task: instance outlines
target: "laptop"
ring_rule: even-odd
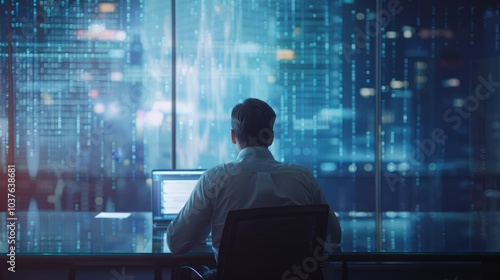
[[[152,182],[152,207],[153,227],[156,229],[165,229],[168,225],[178,214],[189,198],[198,180],[205,170],[152,170],[151,174]]]

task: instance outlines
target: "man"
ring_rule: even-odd
[[[188,201],[175,219],[169,225],[167,231],[167,243],[172,253],[177,254],[186,253],[196,244],[206,239],[207,235],[212,231],[212,244],[216,259],[226,216],[230,210],[263,207],[312,204],[328,204],[315,178],[307,168],[299,165],[279,162],[274,159],[268,148],[272,143],[274,138],[273,126],[277,115],[270,106],[261,100],[250,98],[234,107],[231,114],[232,121],[231,138],[236,147],[238,154],[237,161],[216,166],[208,170],[202,175]],[[329,221],[327,239],[333,243],[339,244],[341,240],[341,229],[337,218],[331,210]]]

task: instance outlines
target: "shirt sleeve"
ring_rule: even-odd
[[[205,240],[209,233],[213,209],[213,196],[209,189],[210,186],[207,183],[205,174],[200,178],[195,187],[188,200],[177,216],[169,225],[167,229],[167,244],[172,254],[183,254],[188,252],[195,245]]]

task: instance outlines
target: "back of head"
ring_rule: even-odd
[[[262,146],[267,147],[272,143],[274,135],[273,134],[273,127],[276,117],[276,115],[274,111],[268,104],[261,100],[253,98],[248,98],[242,103],[236,105],[233,109],[231,114],[232,124],[232,128],[236,135],[237,140],[245,146]]]

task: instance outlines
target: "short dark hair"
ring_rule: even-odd
[[[268,147],[272,142],[273,127],[276,117],[274,110],[264,101],[254,98],[248,98],[241,103],[236,105],[233,109],[231,115],[231,124],[238,141],[246,146],[261,146]]]

